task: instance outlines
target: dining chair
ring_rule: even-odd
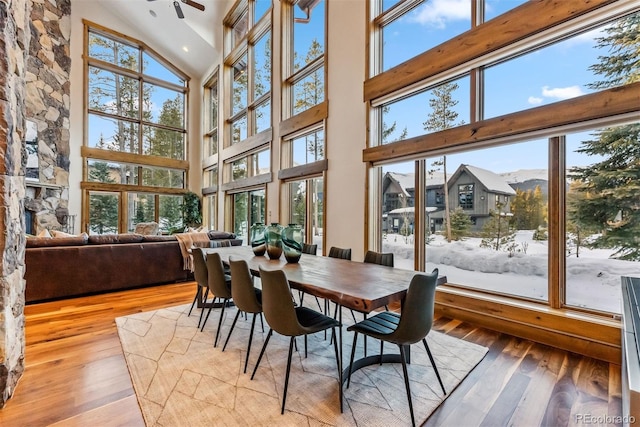
[[[207,301],[209,291],[208,282],[208,273],[206,264],[202,250],[198,248],[198,251],[192,251],[194,266],[194,279],[197,285],[196,293],[188,314],[189,317],[194,307],[198,301],[205,302]],[[198,329],[202,320],[203,314],[205,310],[203,305],[198,324]]]
[[[253,314],[247,349],[244,369],[244,373],[246,373],[255,325],[256,317],[259,314],[262,322],[262,294],[261,290],[254,287],[253,282],[253,278],[246,261],[242,260],[234,260],[230,257],[228,262],[230,267],[232,280],[231,281],[231,293],[234,303],[238,310],[235,316],[222,350],[224,352],[226,348],[239,316],[242,312]]]
[[[225,308],[232,298],[231,289],[231,276],[224,274],[224,269],[220,254],[213,252],[206,255],[206,262],[208,273],[208,284],[210,292],[214,295],[214,303],[210,304],[209,309],[202,325],[201,330],[202,331],[208,319],[216,299],[222,300],[220,317],[214,341],[214,346],[216,348],[224,315]]]
[[[364,263],[370,263],[377,264],[390,267],[394,267],[394,253],[382,253],[369,250],[365,253]]]
[[[280,270],[267,271],[260,267],[260,275],[262,282],[262,304],[264,315],[270,328],[250,379],[253,379],[272,335],[274,331],[282,335],[290,337],[288,356],[285,378],[281,414],[283,414],[286,400],[293,348],[296,336],[305,336],[305,358],[307,354],[307,335],[331,329],[332,333],[332,338],[338,369],[338,378],[340,378],[340,364],[338,360],[338,349],[335,337],[335,328],[340,327],[340,323],[334,319],[321,313],[306,307],[296,306],[291,298],[289,283],[284,272]]]
[[[303,243],[302,252],[304,254],[317,255],[317,249],[318,245],[316,244],[311,244]]]
[[[383,347],[385,341],[395,344],[399,347],[405,385],[412,423],[415,427],[415,422],[406,362],[405,346],[422,341],[441,387],[446,396],[446,391],[440,376],[432,354],[426,341],[426,337],[430,331],[433,323],[435,293],[438,276],[438,269],[434,269],[431,274],[417,274],[413,276],[403,302],[401,314],[385,311],[351,326],[346,330],[354,332],[354,337],[350,360],[347,387],[349,389],[358,334],[360,334],[381,340],[380,358],[382,364]]]
[[[350,248],[346,249],[335,247],[331,247],[328,256],[334,258],[338,258],[342,259],[351,260],[351,250]]]

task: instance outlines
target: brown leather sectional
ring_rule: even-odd
[[[136,234],[115,234],[111,235],[80,236],[55,238],[28,238],[25,254],[26,303],[44,301],[146,286],[192,280],[192,274],[183,268],[183,260],[178,242],[174,236],[144,236]],[[222,232],[213,231],[208,233],[211,240],[230,240],[232,245],[241,245],[241,241],[234,234]]]

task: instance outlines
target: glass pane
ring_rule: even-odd
[[[237,61],[233,66],[233,73],[232,92],[233,96],[232,101],[232,115],[237,113],[247,107],[247,90],[248,86],[247,73],[247,54],[245,53],[240,60]]]
[[[139,193],[128,193],[128,214],[127,216],[128,232],[133,232],[135,228],[135,224],[143,222],[150,222],[155,221],[155,197],[154,195]]]
[[[598,79],[590,68],[600,62],[599,55],[605,55],[610,46],[598,50],[596,38],[602,34],[602,28],[562,41],[485,69],[484,75],[485,87],[484,113],[486,118],[490,118],[580,96],[595,91],[590,85]],[[512,76],[519,76],[515,80]]]
[[[232,145],[240,142],[247,138],[247,118],[245,114],[231,124],[232,129],[232,133],[231,137],[232,137],[231,143]]]
[[[309,75],[295,83],[293,86],[293,114],[295,115],[323,102],[324,100],[324,67],[320,67]]]
[[[185,97],[183,93],[164,88],[160,86],[148,83],[144,83],[143,88],[144,92],[143,111],[144,116],[143,120],[178,128],[184,128],[184,119]]]
[[[271,6],[272,2],[271,0],[255,0],[254,3],[254,24],[256,23],[264,16]]]
[[[215,167],[211,169],[209,169],[204,171],[203,182],[203,186],[206,187],[216,186],[218,183],[218,169],[219,168]]]
[[[621,276],[637,276],[640,269],[640,246],[638,242],[638,203],[640,192],[636,184],[640,178],[638,148],[640,144],[640,122],[627,125],[600,129],[567,135],[566,163],[568,180],[565,227],[566,231],[566,301],[568,305],[616,313],[621,313]]]
[[[216,80],[209,88],[209,120],[208,129],[211,131],[218,128],[218,85]]]
[[[264,94],[270,92],[271,88],[271,33],[268,32],[260,38],[253,49],[254,57],[254,68],[255,72],[254,83],[254,91],[253,100],[257,99]]]
[[[254,134],[271,128],[271,106],[270,101],[263,103],[257,107],[255,111],[256,121],[256,127],[254,131]]]
[[[139,110],[138,106],[139,92],[139,84],[138,80],[127,77],[108,71],[93,67],[89,67],[88,108],[121,117],[139,118]]]
[[[93,182],[97,182],[117,184],[129,184],[133,185],[137,184],[138,174],[138,168],[133,165],[122,163],[109,162],[98,160],[89,159],[87,162],[88,174],[88,181]]]
[[[142,185],[159,187],[180,188],[184,188],[184,171],[180,170],[163,168],[149,167],[142,167]]]
[[[247,34],[248,30],[248,14],[246,9],[237,21],[233,24],[232,29],[231,38],[232,36],[232,46],[235,47],[242,39]]]
[[[218,133],[216,132],[209,137],[205,137],[205,145],[204,156],[206,157],[217,154],[218,152]]]
[[[204,197],[204,200],[203,204],[205,213],[204,218],[205,218],[205,222],[209,229],[213,230],[217,230],[217,199],[216,195],[209,195]]]
[[[437,1],[427,1],[382,28],[382,67],[385,71],[466,31],[471,28],[471,0],[453,2]]]
[[[249,223],[253,224],[257,222],[266,223],[266,218],[265,214],[266,210],[265,197],[265,190],[257,190],[249,193],[250,199],[251,211],[251,215],[249,219]]]
[[[174,159],[181,160],[185,159],[185,133],[149,126],[143,126],[143,154],[158,156]]]
[[[314,178],[310,180],[312,193],[310,220],[312,224],[312,235],[311,243],[318,245],[318,253],[322,254],[323,246],[324,216],[324,189],[323,178]]]
[[[515,8],[520,5],[525,3],[528,0],[485,0],[485,22],[498,16],[510,10]]]
[[[257,162],[257,166],[255,170],[256,175],[264,174],[270,172],[270,150],[263,150],[255,155]]]
[[[87,146],[92,147],[115,151],[134,153],[139,153],[139,145],[138,124],[131,122],[90,114],[88,116],[88,137]]]
[[[160,229],[163,234],[170,234],[175,231],[183,230],[182,211],[182,207],[185,197],[172,195],[159,195],[159,220],[158,220]]]
[[[413,209],[414,203],[415,178],[414,167],[415,162],[410,161],[377,168],[382,175],[381,214],[381,232],[382,252],[394,254],[394,267],[413,270],[415,257],[413,244],[414,240],[414,213]]]
[[[396,4],[400,2],[400,0],[382,0],[382,10],[383,12],[389,9]]]
[[[135,71],[139,71],[139,51],[137,47],[130,46],[101,35],[89,31],[88,50],[89,56],[121,67]]]
[[[239,239],[242,239],[242,244],[246,245],[248,241],[248,227],[249,229],[248,220],[248,195],[247,191],[242,193],[233,194],[233,214],[234,232]]]
[[[541,139],[516,144],[446,155],[425,160],[428,173],[426,180],[427,222],[426,271],[437,267],[450,283],[483,290],[538,300],[548,300],[548,250],[547,227],[548,185],[548,141]]]
[[[325,0],[319,1],[308,2],[300,1],[294,8],[293,44],[294,52],[294,62],[293,66],[294,72],[324,54],[325,24]]]
[[[471,81],[467,75],[452,82],[445,83],[434,88],[400,100],[384,105],[382,109],[381,140],[383,144],[434,132],[461,125],[470,122],[469,86]]]
[[[292,140],[293,160],[293,164],[290,166],[295,166],[310,163],[324,159],[324,130],[316,130],[318,131],[299,137]]]
[[[99,234],[118,233],[119,205],[119,193],[89,191],[89,222],[88,226],[89,234]]]
[[[290,199],[289,210],[290,214],[289,223],[298,224],[301,226],[305,242],[309,241],[306,235],[307,202],[307,181],[296,181],[289,183],[289,189]]]
[[[248,177],[248,171],[247,158],[245,157],[232,162],[231,166],[232,176],[232,181],[243,179]]]
[[[172,83],[182,86],[186,85],[185,84],[185,80],[183,79],[150,55],[146,52],[143,52],[143,73],[150,76]]]

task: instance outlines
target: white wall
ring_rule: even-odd
[[[361,261],[364,256],[365,180],[366,168],[362,160],[362,152],[366,143],[366,106],[363,100],[363,83],[365,76],[365,66],[366,30],[365,21],[367,2],[348,0],[329,0],[328,5],[328,92],[327,96],[329,109],[326,133],[327,146],[326,153],[328,161],[325,228],[327,249],[333,246],[352,249],[352,259]]]

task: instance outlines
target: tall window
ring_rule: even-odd
[[[205,132],[203,138],[202,158],[203,176],[202,184],[203,204],[203,221],[206,226],[211,229],[218,229],[217,218],[217,194],[219,182],[218,166],[219,120],[219,74],[217,69],[213,75],[204,86],[204,103],[203,108],[204,126]]]
[[[372,2],[371,78],[364,83],[365,100],[370,101],[372,129],[364,158],[375,166],[372,170],[372,235],[375,247],[389,248],[389,240],[404,242],[404,249],[394,248],[394,253],[425,253],[414,261],[419,269],[439,268],[450,284],[535,301],[557,308],[570,307],[593,312],[620,313],[619,276],[632,274],[639,258],[634,229],[637,192],[628,184],[637,180],[636,149],[640,143],[637,120],[638,107],[625,107],[639,76],[636,37],[640,16],[630,5],[626,10],[587,12],[588,19],[560,19],[543,35],[533,30],[526,41],[510,40],[489,55],[474,44],[505,24],[494,17],[509,12],[512,23],[532,12],[550,14],[555,5],[532,2],[505,2],[487,0],[473,13],[473,1],[457,15],[454,7],[438,10],[438,2],[389,2],[380,0]],[[430,40],[411,53],[389,43],[394,37],[402,38],[414,27],[426,32],[437,18],[440,32],[424,38]],[[415,182],[424,182],[423,198],[411,193]],[[387,70],[398,63],[413,80]],[[606,124],[585,132],[585,120]],[[430,64],[450,64],[449,68],[430,68]],[[403,159],[423,159],[404,165]],[[460,59],[447,55],[455,50]]]
[[[86,96],[86,138],[82,153],[86,166],[86,173],[82,186],[85,190],[86,218],[83,222],[83,228],[92,233],[132,231],[137,222],[156,221],[165,233],[180,225],[180,196],[185,190],[185,177],[188,170],[187,154],[186,107],[188,84],[186,76],[141,42],[86,24],[85,28]],[[105,210],[105,200],[113,207]],[[103,196],[101,192],[108,192],[111,196]]]

